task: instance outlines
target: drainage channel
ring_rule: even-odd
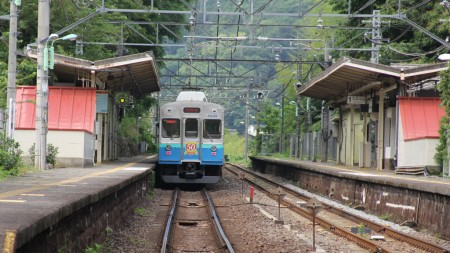
[[[200,191],[181,191],[177,189],[174,191],[172,207],[169,213],[163,238],[161,252],[225,252],[234,253],[232,246],[225,234],[221,226],[212,201],[206,189],[204,188]]]

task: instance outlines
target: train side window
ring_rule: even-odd
[[[198,136],[198,120],[196,119],[190,118],[185,120],[185,136],[189,138],[197,138]]]
[[[161,134],[163,138],[179,138],[180,136],[180,120],[178,119],[162,119],[162,129]]]
[[[221,137],[221,120],[215,119],[206,119],[204,121],[203,138],[216,139],[220,139]]]

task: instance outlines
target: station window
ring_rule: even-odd
[[[221,137],[221,120],[215,119],[208,119],[204,121],[203,138],[214,139],[220,139]]]
[[[162,119],[162,129],[161,134],[163,138],[179,138],[180,136],[180,120],[178,119]]]
[[[185,120],[185,136],[188,138],[197,138],[198,136],[198,120],[196,119],[190,118]]]

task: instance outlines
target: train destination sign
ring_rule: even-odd
[[[184,113],[200,113],[200,108],[192,107],[184,107],[183,110]]]

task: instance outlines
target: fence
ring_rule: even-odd
[[[259,153],[262,155],[270,155],[276,153],[286,153],[293,157],[298,157],[303,160],[319,161],[322,156],[322,132],[310,132],[302,134],[299,141],[301,145],[297,145],[297,139],[295,134],[286,135],[283,140],[283,152],[280,152],[280,136],[275,134],[261,134],[261,149]],[[337,146],[338,142],[336,137],[330,136],[327,141],[328,143],[328,148],[327,153],[328,161],[336,161],[337,157]],[[298,146],[300,150],[298,153]]]

